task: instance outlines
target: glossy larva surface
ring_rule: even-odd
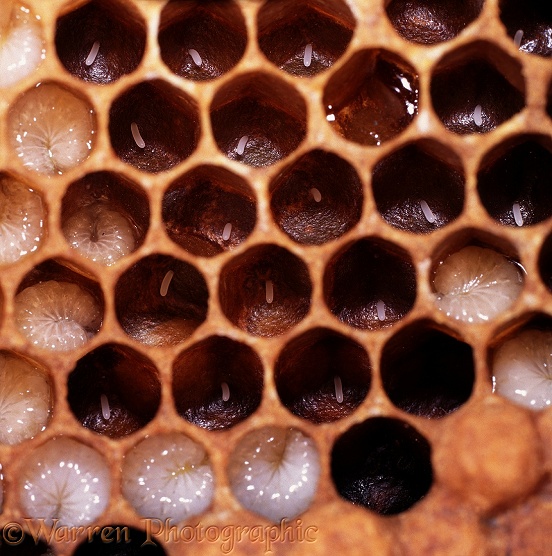
[[[43,238],[44,234],[46,213],[40,195],[25,185],[15,180],[0,176],[0,264],[9,264],[17,261],[26,255],[37,250]]]
[[[266,427],[253,431],[242,438],[232,454],[228,468],[229,479],[233,494],[245,508],[261,515],[274,522],[279,522],[285,518],[290,519],[309,509],[315,494],[320,473],[320,461],[315,443],[300,431],[292,428]]]
[[[51,415],[52,407],[52,391],[50,383],[46,375],[21,358],[5,353],[0,353],[0,442],[6,444],[16,444],[32,437],[45,429]]]
[[[66,221],[63,227],[63,232],[66,239],[77,252],[95,262],[108,266],[113,264],[121,258],[134,250],[135,240],[133,230],[127,218],[119,212],[111,209],[105,205],[100,203],[85,207],[78,211]]]
[[[31,170],[48,175],[62,174],[84,161],[90,154],[92,150],[96,124],[94,112],[88,103],[63,87],[54,83],[41,83],[25,92],[13,106],[8,115],[8,129],[11,145],[23,166]]]
[[[468,246],[447,257],[436,269],[434,278],[435,298],[437,307],[452,319],[470,323],[489,321],[508,309],[517,300],[523,286],[523,276],[517,265],[494,250],[475,246]]]
[[[70,438],[58,437],[33,450],[22,466],[19,478],[19,496],[23,513],[28,517],[35,519],[43,519],[48,523],[57,518],[59,526],[75,527],[89,524],[98,518],[105,510],[109,501],[110,487],[110,479],[109,470],[105,461],[95,450]]]
[[[493,363],[493,391],[519,404],[535,410],[543,409],[552,405],[552,331],[526,330],[500,346],[495,353]]]
[[[164,519],[168,518],[176,522],[198,515],[207,510],[211,503],[215,490],[214,477],[207,453],[201,445],[182,434],[174,433],[147,438],[139,443],[125,456],[122,474],[122,488],[124,496],[142,517]]]
[[[14,313],[16,324],[23,335],[36,347],[57,351],[68,351],[79,347],[88,342],[100,327],[102,316],[101,310],[93,296],[79,286],[73,283],[52,280],[36,284],[25,289],[16,296],[14,302]]]
[[[5,28],[0,27],[0,88],[14,85],[35,71],[45,57],[45,52],[42,31],[38,17],[32,14],[30,10],[25,6],[15,2]],[[3,6],[2,9],[11,9],[8,2],[7,7]]]

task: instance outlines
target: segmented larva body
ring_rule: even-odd
[[[45,429],[50,418],[52,409],[51,386],[46,375],[21,358],[6,354],[0,354],[0,442],[6,444],[16,444],[33,437],[40,432]]]
[[[108,505],[110,492],[110,476],[108,466],[104,460],[95,450],[72,439],[64,437],[58,437],[33,450],[26,459],[20,473],[19,494],[24,515],[34,519],[43,519],[50,525],[54,519],[58,519],[58,526],[76,527],[86,525],[96,520],[104,511]]]
[[[493,363],[493,388],[495,392],[521,405],[537,410],[552,406],[552,332],[548,331],[528,330],[507,341],[495,352]]]
[[[103,204],[98,203],[84,207],[78,211],[63,224],[63,232],[66,239],[73,248],[82,255],[94,261],[107,266],[112,265],[135,249],[135,238],[132,227],[128,219],[121,213]]]
[[[203,447],[182,434],[173,433],[147,438],[134,447],[125,457],[123,465],[122,480],[123,495],[133,506],[139,514],[145,517],[162,519],[169,518],[176,522],[202,513],[210,506],[214,493],[214,476],[206,453]]]
[[[9,264],[17,261],[24,256],[37,250],[44,233],[45,211],[40,195],[24,185],[14,180],[0,177],[0,264]]]
[[[518,297],[523,286],[523,279],[522,274],[517,265],[502,255],[490,249],[473,246],[468,246],[449,256],[436,270],[434,280],[437,307],[448,316],[456,320],[472,323],[489,321],[510,307]]]
[[[37,347],[57,351],[68,351],[84,345],[98,330],[101,324],[102,313],[94,297],[77,285],[72,283],[50,280],[26,288],[15,297],[14,304],[14,314],[16,323],[22,333]]]
[[[38,18],[32,14],[29,9],[21,5],[13,8],[8,24],[5,29],[0,28],[0,87],[8,87],[15,84],[35,71],[45,57],[45,52],[42,34]],[[7,7],[3,5],[2,9],[10,9],[10,3]]]
[[[11,136],[11,143],[22,163],[25,167],[47,175],[60,174],[76,166],[88,157],[91,152],[95,130],[95,118],[92,109],[82,100],[67,90],[55,84],[46,83],[29,90],[13,106],[8,117],[8,129]]]
[[[290,519],[302,513],[310,506],[316,492],[320,471],[320,464],[317,450],[313,441],[298,430],[290,428],[266,427],[247,434],[239,443],[231,456],[228,472],[231,488],[236,497],[244,507],[263,516],[276,523],[285,518]]]

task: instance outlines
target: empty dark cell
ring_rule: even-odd
[[[426,494],[431,486],[433,478],[429,443],[413,427],[402,421],[386,418],[373,418],[352,427],[337,440],[331,453],[331,475],[339,494],[347,500],[384,515],[398,514],[410,508]]]
[[[552,176],[552,152],[541,143],[549,139],[532,137],[532,138],[517,139],[513,146],[500,146],[486,157],[478,174],[478,192],[483,204],[491,216],[502,224],[513,226],[537,224],[552,215],[552,195],[550,195],[550,176]],[[514,204],[518,205],[520,217],[515,214]]]
[[[423,44],[433,44],[452,39],[474,20],[479,16],[484,0],[471,0],[459,2],[455,0],[392,0],[386,7],[387,14],[391,22],[399,34],[410,41]]]
[[[549,290],[552,292],[552,235],[549,235],[544,242],[539,257],[539,262],[538,264],[541,278]]]
[[[467,401],[471,394],[475,377],[472,349],[469,345],[433,328],[427,323],[416,323],[391,339],[386,345],[382,356],[381,367],[383,385],[391,401],[399,408],[410,413],[431,418],[442,417],[455,410]]]

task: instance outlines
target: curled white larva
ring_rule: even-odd
[[[0,353],[0,442],[6,444],[16,444],[33,437],[46,428],[51,415],[52,407],[52,391],[50,383],[46,375],[24,360],[11,354]]]
[[[493,250],[474,246],[468,246],[451,255],[440,264],[435,273],[434,280],[437,307],[448,316],[456,320],[472,323],[489,321],[510,307],[518,297],[523,286],[523,276],[517,265],[502,255]]]
[[[108,466],[104,460],[95,450],[76,441],[65,437],[58,437],[33,450],[26,458],[19,475],[19,494],[23,511],[26,517],[34,519],[43,519],[50,525],[54,519],[58,519],[58,526],[74,527],[86,525],[96,520],[104,511],[108,505],[110,492],[110,476]]]
[[[78,165],[90,155],[92,149],[96,123],[93,110],[85,101],[58,85],[51,83],[45,83],[28,90],[15,104],[8,114],[8,130],[14,150],[25,167],[47,175],[60,174]]]
[[[122,490],[125,497],[141,516],[160,519],[169,518],[175,522],[198,515],[207,510],[211,503],[215,489],[213,472],[210,465],[208,456],[203,447],[183,434],[172,433],[147,438],[138,444],[125,455],[122,471]]]
[[[42,33],[38,18],[31,13],[29,9],[16,5],[8,16],[9,20],[5,29],[0,29],[0,87],[10,87],[34,72],[45,57],[45,53]],[[3,5],[2,9],[10,10],[10,3]]]
[[[15,321],[21,333],[37,347],[57,351],[65,351],[74,349],[83,345],[97,332],[101,324],[102,314],[97,302],[92,295],[77,285],[72,283],[51,280],[36,284],[25,289],[16,296],[14,302],[14,315]]]
[[[135,237],[132,226],[127,218],[119,212],[102,203],[96,203],[82,208],[64,222],[61,228],[66,239],[73,248],[83,256],[93,261],[107,266],[112,265],[126,255],[130,254],[135,249]]]
[[[283,518],[291,519],[309,508],[316,492],[320,473],[319,456],[314,442],[300,431],[292,428],[266,427],[252,432],[242,438],[231,456],[228,471],[230,483],[233,493],[244,507],[265,517],[274,522],[280,522]]]
[[[7,177],[0,177],[0,264],[9,264],[17,261],[26,255],[37,250],[44,234],[44,225],[46,216],[44,207],[40,195],[25,185]]]
[[[537,410],[552,406],[552,331],[526,330],[503,344],[495,351],[492,369],[494,391],[499,394],[521,405]]]

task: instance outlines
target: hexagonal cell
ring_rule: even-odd
[[[2,40],[0,47],[0,88],[9,87],[15,85],[29,75],[33,73],[45,57],[44,36],[39,17],[25,5],[19,2],[10,2],[10,4],[4,4],[0,25]]]
[[[125,332],[134,339],[145,344],[161,346],[175,345],[190,336],[193,332],[206,318],[208,305],[208,292],[206,283],[200,272],[190,264],[166,255],[152,255],[142,259],[123,274],[117,283],[115,289],[115,302],[117,317]],[[136,295],[138,284],[140,295]]]
[[[261,402],[263,387],[263,368],[260,358],[252,348],[225,337],[213,336],[196,344],[179,355],[173,366],[173,376],[172,387],[176,409],[181,416],[196,425],[209,430],[219,430],[229,428],[245,419],[257,409]]]
[[[50,259],[37,266],[26,275],[19,286],[14,301],[14,319],[17,327],[23,336],[33,345],[39,348],[54,351],[66,351],[79,348],[87,343],[101,328],[104,310],[104,298],[98,283],[82,274],[74,271],[75,265]]]
[[[297,429],[272,426],[268,426],[248,432],[240,439],[229,459],[227,471],[232,492],[244,508],[260,515],[275,523],[279,523],[285,519],[290,520],[308,509],[311,505],[316,493],[320,472],[320,460],[315,442],[308,436]]]
[[[355,226],[360,219],[363,201],[362,183],[353,167],[335,154],[320,150],[315,150],[306,154],[283,170],[271,184],[271,208],[275,221],[285,233],[298,243],[312,245],[319,245],[337,238]]]
[[[471,230],[465,230],[457,238],[449,238],[438,251],[434,257],[434,264],[432,276],[432,287],[436,306],[451,319],[468,323],[484,323],[497,318],[515,303],[523,288],[525,272],[514,249],[505,241],[496,239],[487,234]]]
[[[416,273],[410,257],[402,248],[381,239],[373,237],[363,239],[350,243],[335,254],[325,270],[324,279],[324,298],[331,312],[340,320],[350,326],[362,329],[376,330],[390,326],[405,316],[413,307],[416,297]]]
[[[431,81],[431,95],[434,108],[438,116],[448,130],[458,134],[485,133],[491,131],[523,109],[525,104],[525,85],[521,65],[490,43],[478,41],[446,55],[437,65]]]
[[[351,39],[356,23],[353,15],[343,0],[310,0],[300,3],[293,0],[284,0],[277,2],[266,2],[261,8],[258,14],[258,40],[260,48],[268,59],[281,69],[295,76],[310,76],[315,75],[333,65],[345,51]]]
[[[14,263],[27,255],[36,251],[42,243],[45,233],[46,207],[41,195],[29,185],[6,173],[0,173],[0,265],[4,265]]]
[[[393,515],[407,510],[427,494],[432,484],[433,476],[430,455],[431,449],[427,440],[415,429],[405,422],[395,419],[379,417],[367,420],[350,428],[335,442],[331,456],[331,475],[339,494],[344,498],[354,504],[361,505],[382,515]]]
[[[91,529],[89,537],[80,543],[73,552],[73,556],[133,556],[139,554],[142,556],[165,556],[166,552],[162,547],[160,540],[157,536],[153,536],[150,530],[147,534],[145,531],[131,527],[125,524],[109,524]]]
[[[85,176],[69,186],[63,198],[61,215],[62,231],[69,245],[81,255],[93,261],[106,266],[113,265],[121,258],[137,249],[143,242],[149,226],[150,211],[147,196],[140,187],[121,175],[108,172],[96,172]]]
[[[418,107],[418,76],[415,69],[397,55],[382,49],[372,49],[358,52],[331,77],[324,91],[323,102],[326,113],[326,119],[337,133],[349,140],[364,145],[379,145],[401,133],[411,122],[417,113]]]
[[[392,0],[386,4],[386,12],[393,26],[402,37],[412,42],[429,45],[453,39],[466,27],[480,15],[484,0],[469,0],[462,2],[451,0]]]
[[[303,261],[282,247],[267,244],[255,246],[226,264],[221,273],[219,296],[222,309],[228,319],[235,325],[254,335],[270,337],[282,334],[302,320],[309,311],[312,288],[308,269]]]
[[[512,37],[516,46],[520,51],[534,54],[545,57],[552,55],[552,7],[549,3],[538,0],[531,0],[521,3],[511,0],[500,0],[500,17],[507,30],[508,35]]]
[[[296,149],[304,138],[306,131],[306,108],[304,100],[294,88],[277,78],[261,73],[253,73],[238,77],[220,89],[215,96],[210,108],[213,133],[219,149],[229,158],[256,167],[268,166],[284,158]]]
[[[543,281],[548,289],[552,292],[552,234],[549,234],[544,241],[539,255],[538,265],[539,269],[540,276]]]
[[[205,256],[212,256],[236,247],[244,241],[252,231],[256,222],[256,200],[254,192],[245,180],[223,168],[212,166],[201,166],[180,177],[170,185],[163,198],[162,215],[168,235],[176,243],[194,255]]]
[[[439,329],[430,321],[419,321],[402,330],[387,342],[382,353],[381,366],[381,375],[384,388],[391,401],[399,408],[409,413],[430,418],[440,418],[456,410],[468,400],[472,391],[475,377],[473,353],[470,346],[447,332]]]
[[[363,347],[354,341],[328,329],[319,328],[311,330],[288,343],[281,352],[274,371],[276,385],[281,401],[292,413],[315,423],[333,422],[352,413],[364,400],[369,390],[371,382],[371,367],[368,355]]]
[[[540,314],[533,317],[526,322],[512,330],[489,349],[488,357],[494,392],[522,406],[538,411],[552,406],[552,319],[547,315]]]
[[[549,184],[552,173],[552,141],[547,136],[519,136],[495,148],[483,158],[478,173],[478,192],[483,204],[490,215],[503,225],[520,226],[536,224],[552,216],[552,199],[549,193]]]
[[[465,182],[462,164],[457,155],[438,143],[431,141],[422,141],[401,148],[380,161],[373,170],[372,187],[375,201],[379,212],[388,223],[399,229],[416,233],[429,233],[455,220],[462,213],[464,202],[464,188]]]
[[[0,355],[0,443],[12,445],[34,437],[41,432],[45,430],[51,418],[53,406],[53,388],[50,376],[42,366],[15,353],[1,350]]]
[[[97,433],[113,438],[119,438],[130,434],[143,427],[155,416],[161,399],[161,389],[157,369],[150,360],[128,347],[114,344],[107,344],[96,349],[80,359],[68,379],[68,391],[67,400],[73,413],[83,426]]]
[[[200,130],[198,110],[196,102],[179,89],[159,79],[138,83],[120,95],[112,104],[109,114],[109,131],[112,145],[118,157],[125,162],[141,170],[152,173],[156,173],[170,169],[190,156],[197,146]]]
[[[93,0],[72,11],[67,11],[57,20],[55,42],[58,57],[66,69],[72,74],[84,81],[101,84],[110,83],[135,70],[140,62],[145,51],[147,30],[145,21],[131,4],[115,0]]]
[[[52,82],[43,82],[22,93],[10,109],[7,120],[8,133],[11,146],[20,162],[24,167],[46,175],[62,174],[77,166],[88,158],[93,148],[96,129],[96,117],[91,105],[87,99],[63,85]]]
[[[162,9],[159,27],[158,40],[163,61],[176,75],[198,81],[216,78],[232,69],[239,61],[243,55],[247,44],[247,32],[242,14],[237,4],[230,0],[220,0],[216,2],[191,2],[184,0],[172,0]]]

